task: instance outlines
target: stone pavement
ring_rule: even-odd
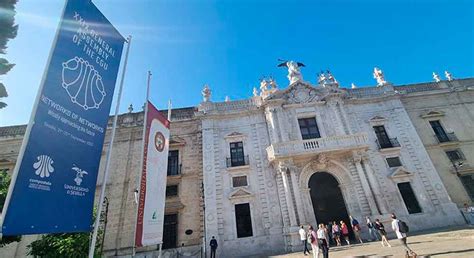
[[[467,257],[474,258],[474,227],[467,227],[462,227],[445,229],[428,232],[422,232],[408,237],[408,244],[418,255],[418,257]],[[391,247],[382,247],[380,242],[370,242],[363,244],[349,246],[333,247],[330,250],[329,257],[333,258],[346,257],[404,257],[404,250],[397,239],[390,239]],[[307,256],[303,256],[302,252],[298,252],[284,255],[272,256],[269,257],[288,258],[305,257],[312,258],[312,255]]]

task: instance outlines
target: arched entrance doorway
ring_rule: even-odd
[[[319,172],[313,174],[310,178],[308,185],[310,189],[310,194],[317,223],[323,223],[327,225],[329,222],[336,221],[338,224],[343,219],[350,229],[350,223],[348,214],[342,193],[339,187],[339,184],[335,177],[326,172]]]

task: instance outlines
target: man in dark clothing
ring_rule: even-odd
[[[214,236],[212,236],[212,238],[210,242],[211,252],[211,256],[209,257],[213,258],[216,258],[216,250],[218,246],[217,240],[216,240]]]

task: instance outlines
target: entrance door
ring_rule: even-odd
[[[339,184],[335,178],[331,174],[324,172],[319,172],[312,175],[309,181],[309,185],[311,198],[317,223],[323,223],[327,225],[330,222],[335,221],[339,224],[342,219],[346,224],[350,229],[350,222],[349,218],[342,193],[339,187]]]

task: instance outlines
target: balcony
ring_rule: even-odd
[[[321,138],[274,143],[267,148],[267,154],[270,161],[281,158],[292,156],[300,156],[311,155],[325,152],[346,151],[368,147],[368,137],[366,133],[359,133],[359,134],[336,136]]]
[[[227,168],[243,166],[249,165],[249,156],[247,155],[239,157],[233,157],[235,158],[230,157],[226,158],[226,162]]]
[[[386,149],[400,147],[400,143],[398,142],[397,138],[388,138],[384,141],[382,141],[376,140],[377,145],[379,149],[379,150],[384,149]]]
[[[457,142],[458,140],[458,139],[454,133],[453,131],[452,133],[436,134],[435,133],[435,137],[438,143],[439,144],[451,142]]]

